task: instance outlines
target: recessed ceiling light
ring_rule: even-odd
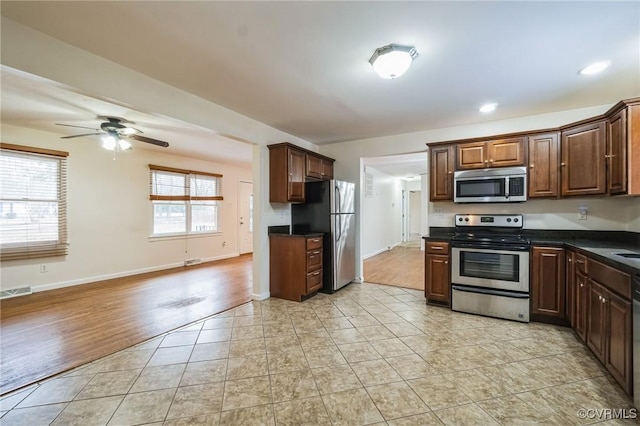
[[[579,74],[584,75],[591,75],[599,73],[606,69],[610,64],[610,61],[602,61],[600,62],[596,62],[589,65],[579,71]]]
[[[483,105],[482,105],[479,110],[480,112],[487,113],[491,112],[495,110],[497,106],[497,103],[488,103]]]

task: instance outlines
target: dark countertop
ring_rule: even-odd
[[[276,235],[284,237],[301,238],[308,238],[323,237],[324,235],[323,233],[313,232],[293,232],[295,233],[290,232],[290,225],[283,225],[281,226],[272,226],[268,227],[268,232],[269,236]]]
[[[616,254],[620,253],[633,253],[640,254],[640,234],[631,232],[619,231],[577,231],[555,230],[551,231],[543,230],[524,230],[524,235],[530,239],[532,246],[556,246],[575,250],[590,257],[631,274],[640,274],[640,259],[626,258]],[[449,241],[454,234],[454,228],[444,227],[431,227],[429,236],[422,237],[427,241]]]

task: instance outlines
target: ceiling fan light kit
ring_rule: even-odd
[[[102,116],[97,119],[107,120],[100,124],[100,129],[96,129],[91,127],[87,127],[57,123],[56,124],[62,126],[88,129],[96,132],[90,133],[60,137],[63,139],[67,139],[88,136],[101,136],[102,144],[103,148],[112,151],[123,151],[132,149],[132,145],[130,141],[134,140],[160,146],[165,148],[169,146],[168,142],[141,136],[142,131],[122,123],[133,124],[124,119],[115,117],[106,117]]]
[[[413,61],[418,55],[418,53],[414,46],[394,44],[390,44],[376,49],[369,61],[375,71],[381,78],[390,79],[397,78],[406,72],[411,65]]]

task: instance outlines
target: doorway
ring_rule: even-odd
[[[253,186],[252,182],[248,182],[240,181],[239,186],[239,193],[238,198],[239,206],[238,210],[239,218],[239,254],[253,253]]]

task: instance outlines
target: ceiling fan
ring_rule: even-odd
[[[142,131],[124,124],[135,124],[124,119],[115,117],[106,117],[102,116],[97,118],[105,121],[101,123],[99,129],[88,127],[57,123],[54,124],[61,126],[80,128],[94,130],[96,133],[89,133],[60,137],[64,139],[74,138],[87,136],[102,135],[103,147],[110,150],[124,150],[131,149],[131,145],[130,140],[138,141],[152,144],[157,146],[168,147],[169,143],[155,139],[149,138],[141,135]]]

